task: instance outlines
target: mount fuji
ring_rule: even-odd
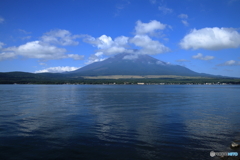
[[[202,73],[198,73],[191,70],[185,67],[178,65],[174,65],[161,61],[150,56],[149,55],[139,54],[121,53],[109,58],[102,61],[93,63],[74,71],[70,72],[68,72],[68,74],[72,74],[80,76],[101,76],[122,75],[139,75],[143,76],[148,75],[166,75],[187,76],[192,76],[197,77],[195,76],[210,77],[214,75],[210,75]]]

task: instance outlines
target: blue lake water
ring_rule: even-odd
[[[77,159],[83,159],[132,160],[158,160],[183,159],[196,160],[217,159],[210,157],[210,151],[230,151],[229,145],[232,140],[240,139],[240,86],[234,85],[215,85],[213,86],[205,85],[113,85],[0,85],[0,159]]]

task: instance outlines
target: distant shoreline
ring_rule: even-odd
[[[0,84],[1,85],[141,85],[139,86],[148,85],[192,85],[199,86],[197,85],[216,86],[233,85],[240,85],[240,84],[225,83],[215,84],[208,84],[210,83],[204,84],[197,84],[185,83],[187,84],[183,83],[181,84],[179,83],[164,83],[166,84],[157,83],[135,84],[136,83],[132,84],[120,84],[104,83],[93,83],[95,84],[89,83],[83,83],[85,84],[77,83],[65,83],[61,84],[47,83],[19,83],[10,84],[4,83],[6,84]]]
[[[173,84],[182,85],[215,85],[236,84],[240,84],[240,78],[222,77],[200,77],[188,76],[166,75],[119,75],[97,76],[80,76],[65,74],[36,74],[21,72],[10,72],[8,73],[0,73],[0,84],[114,84],[123,84],[128,85],[132,84],[147,85],[169,85]]]

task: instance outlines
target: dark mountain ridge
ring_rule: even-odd
[[[195,72],[185,67],[178,65],[172,65],[154,58],[148,55],[138,55],[134,54],[122,53],[123,54],[118,54],[103,61],[93,63],[74,71],[68,73],[71,74],[75,74],[81,76],[99,76],[120,75],[167,75],[188,76],[202,76],[206,77],[208,76],[212,77],[213,75],[204,74]]]

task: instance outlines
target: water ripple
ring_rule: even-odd
[[[230,141],[240,135],[238,128],[240,127],[240,110],[238,102],[238,95],[240,95],[240,86],[176,86],[117,86],[87,85],[80,86],[64,85],[0,85],[0,158],[3,159],[192,159],[190,160],[210,159],[209,153],[211,150],[220,151],[228,151],[227,145]]]

